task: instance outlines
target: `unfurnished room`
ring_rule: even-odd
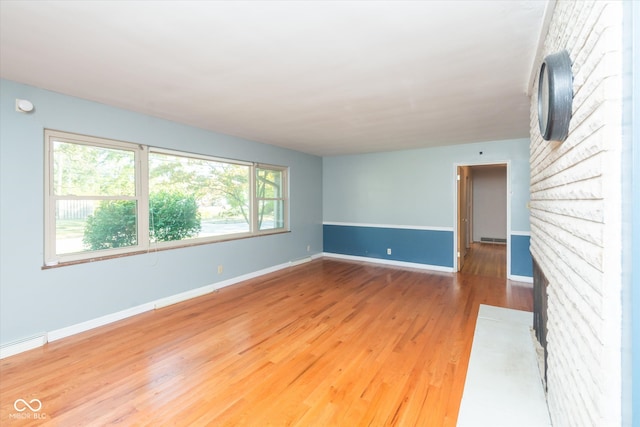
[[[640,2],[563,0],[469,1],[0,1],[0,425],[43,426],[171,425],[184,426],[557,426],[640,426]]]

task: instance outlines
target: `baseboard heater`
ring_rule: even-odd
[[[507,241],[506,238],[499,238],[485,237],[481,237],[480,241],[482,242],[501,243],[505,243],[505,245]]]

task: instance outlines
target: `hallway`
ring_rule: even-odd
[[[506,245],[500,244],[473,242],[466,255],[464,264],[460,273],[469,275],[494,277],[499,278],[506,278]]]

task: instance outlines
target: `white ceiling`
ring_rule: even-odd
[[[0,74],[3,78],[227,134],[319,155],[373,152],[524,137],[529,135],[529,102],[527,90],[548,1],[263,1],[259,2],[155,1],[1,1],[0,6]]]

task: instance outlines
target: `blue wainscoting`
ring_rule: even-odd
[[[415,263],[449,268],[453,268],[453,248],[454,242],[453,231],[404,228],[391,228],[380,226],[334,225],[325,224],[323,228],[324,252],[345,255],[374,258],[395,261]],[[391,255],[387,254],[387,248],[391,248]]]
[[[523,235],[511,234],[511,275],[527,277],[533,277],[532,257],[530,251],[530,235]]]

